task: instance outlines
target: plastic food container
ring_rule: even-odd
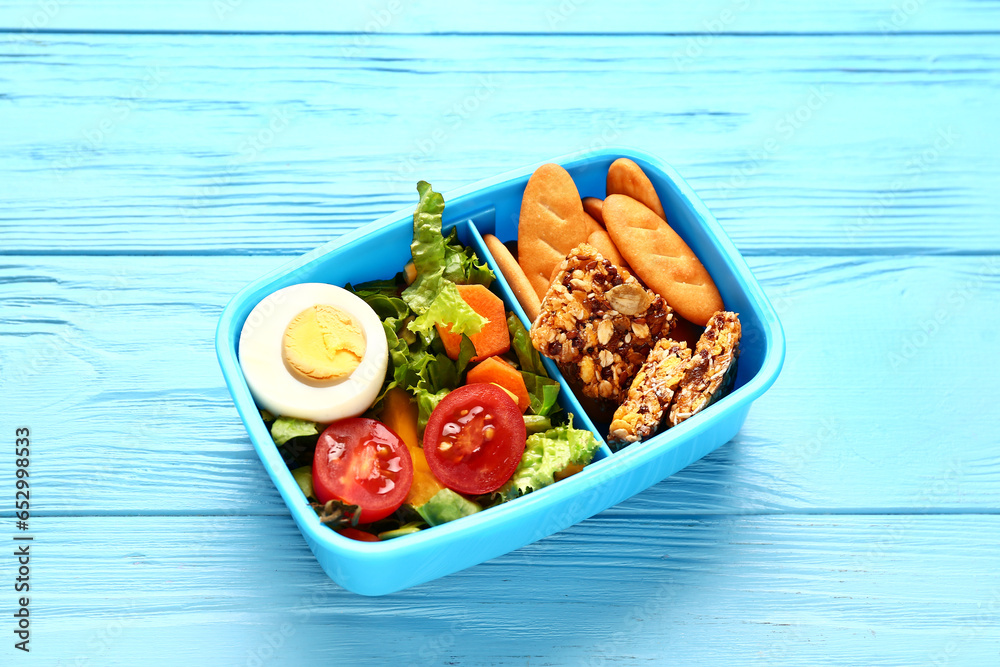
[[[559,163],[571,173],[582,196],[604,197],[607,169],[617,157],[629,157],[641,166],[658,191],[670,222],[709,270],[728,309],[739,313],[743,331],[737,378],[732,393],[682,424],[614,453],[603,443],[594,460],[582,472],[520,498],[455,521],[395,539],[375,543],[350,540],[322,524],[293,479],[258,412],[242,374],[237,355],[239,335],[249,312],[266,296],[283,287],[302,282],[357,283],[394,276],[409,259],[414,204],[323,245],[247,286],[225,308],[218,327],[216,344],[222,372],[257,453],[319,563],[332,579],[348,590],[369,596],[394,592],[472,566],[535,541],[581,521],[653,485],[729,441],[740,429],[754,400],[773,384],[782,366],[786,342],[777,315],[740,254],[710,212],[676,171],[654,156],[628,149],[605,149],[545,161]],[[516,238],[521,201],[526,182],[540,163],[484,180],[445,195],[444,227],[457,226],[460,239],[488,261],[498,280],[494,289],[529,328],[530,323],[486,249],[481,234],[493,233],[503,241]],[[607,434],[595,427],[550,359],[544,359],[550,375],[562,383],[561,406],[573,415],[576,427],[591,429],[602,444]]]

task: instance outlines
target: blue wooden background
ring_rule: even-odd
[[[501,4],[384,0],[347,6],[299,0],[267,5],[259,0],[120,2],[17,0],[0,6],[0,430],[1,540],[13,537],[14,428],[32,428],[32,654],[13,650],[14,558],[0,555],[0,653],[3,664],[86,665],[200,664],[223,665],[399,664],[598,665],[1000,665],[1000,362],[997,348],[1000,323],[1000,2],[984,0],[622,2],[517,0]],[[346,231],[413,202],[418,178],[443,191],[547,157],[605,145],[629,145],[662,156],[688,178],[743,252],[779,311],[789,340],[785,370],[731,443],[644,493],[566,531],[469,570],[381,599],[360,598],[337,587],[319,569],[253,452],[217,368],[212,337],[222,306],[247,281]]]

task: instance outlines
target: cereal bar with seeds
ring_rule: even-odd
[[[696,346],[696,350],[678,390],[668,417],[669,426],[674,426],[687,419],[717,400],[727,391],[735,377],[741,328],[737,314],[726,311],[718,311],[710,319]]]
[[[579,378],[584,396],[619,402],[652,347],[659,338],[669,334],[674,323],[672,310],[661,297],[643,287],[628,271],[617,267],[587,243],[574,248],[561,263],[542,301],[540,314],[533,324],[530,333],[533,346],[542,354],[554,359],[569,379]]]
[[[660,338],[632,381],[626,399],[615,412],[609,431],[609,445],[616,450],[654,434],[673,398],[678,385],[684,377],[692,354],[686,342],[678,342],[669,338]]]

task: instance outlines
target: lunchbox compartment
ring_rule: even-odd
[[[736,380],[730,394],[745,385],[760,372],[765,356],[766,336],[762,325],[763,312],[751,299],[724,244],[732,245],[724,236],[713,235],[699,214],[704,207],[681,182],[673,180],[659,168],[639,155],[625,155],[635,161],[649,177],[661,200],[671,226],[692,249],[708,270],[720,292],[726,309],[739,314],[742,333]],[[529,328],[531,324],[483,242],[481,234],[492,233],[503,242],[516,241],[522,195],[530,173],[499,186],[503,196],[493,198],[498,202],[469,218],[476,230],[473,236],[477,253],[487,259],[515,312]],[[561,162],[573,178],[582,197],[605,198],[608,167],[622,154],[614,152],[595,160],[587,157]],[[605,445],[610,423],[584,411],[570,384],[551,360],[546,358],[544,362],[551,376],[559,378],[564,394],[572,398],[573,412],[584,417],[579,423],[580,427],[590,429]],[[697,418],[702,419],[724,401],[725,397]],[[665,430],[647,441],[666,435]],[[448,211],[446,199],[446,220]]]

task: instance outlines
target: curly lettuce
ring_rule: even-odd
[[[418,316],[407,324],[409,330],[418,334],[429,343],[433,337],[435,324],[450,325],[453,332],[471,335],[480,332],[487,319],[477,313],[461,299],[455,284],[488,281],[493,279],[489,269],[479,263],[472,252],[464,248],[451,235],[447,240],[442,233],[442,216],[444,209],[444,198],[425,181],[420,181],[417,186],[420,199],[414,214],[414,229],[411,249],[416,275],[414,282],[402,292],[402,299]]]
[[[501,503],[555,483],[555,475],[571,464],[584,465],[589,464],[600,445],[590,430],[573,429],[571,416],[567,424],[528,436],[522,458],[512,477],[494,493]]]
[[[413,319],[413,313],[401,299],[387,295],[387,286],[369,287],[375,283],[367,283],[351,289],[372,306],[381,317],[389,354],[389,363],[383,386],[367,414],[377,414],[381,410],[385,395],[395,387],[400,387],[415,397],[419,408],[418,415],[419,427],[423,429],[432,410],[449,391],[461,383],[462,375],[471,358],[475,355],[475,348],[468,336],[463,334],[458,360],[452,360],[443,351],[443,346],[435,333],[427,337],[414,335],[407,326]]]
[[[444,277],[457,284],[481,284],[487,287],[491,285],[494,278],[493,274],[486,264],[482,262],[471,248],[462,245],[458,238],[457,228],[452,228],[445,240],[445,266]]]

